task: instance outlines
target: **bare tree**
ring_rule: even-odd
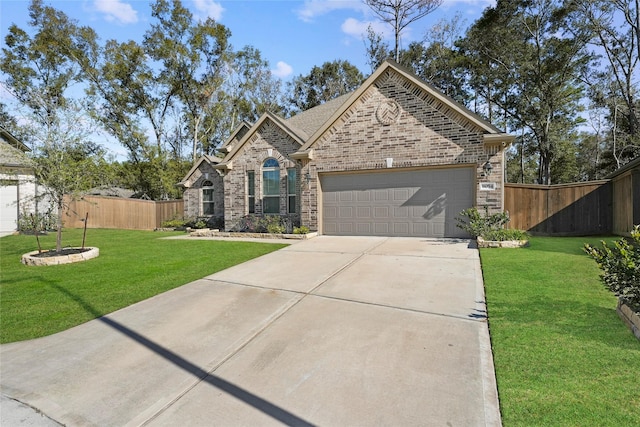
[[[394,57],[396,61],[399,61],[399,42],[402,32],[407,26],[432,12],[442,4],[443,0],[363,0],[378,16],[382,21],[390,25],[394,28],[395,44]]]

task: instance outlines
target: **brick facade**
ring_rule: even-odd
[[[225,184],[225,206],[224,217],[226,230],[230,230],[237,222],[242,217],[249,214],[247,183],[247,171],[253,171],[255,175],[255,215],[263,215],[263,184],[262,174],[264,161],[272,157],[278,161],[280,169],[280,215],[289,216],[287,202],[287,169],[296,168],[298,180],[300,183],[300,165],[294,160],[289,157],[300,148],[300,144],[268,118],[262,124],[250,138],[243,149],[233,160],[234,167],[226,173],[224,178]],[[298,190],[296,212],[300,213],[299,183]],[[299,223],[298,215],[293,214],[294,223]]]
[[[512,138],[433,90],[393,64],[385,63],[361,88],[337,107],[330,123],[325,116],[322,128],[298,130],[293,124],[306,122],[300,119],[288,121],[267,114],[238,141],[219,165],[208,166],[223,171],[224,178],[216,179],[215,185],[224,188],[224,200],[216,201],[216,215],[223,212],[226,231],[231,229],[239,219],[249,213],[247,193],[247,171],[255,171],[255,215],[262,215],[262,164],[270,157],[278,161],[280,168],[280,215],[287,215],[287,169],[295,168],[297,172],[297,207],[293,220],[314,230],[322,230],[322,205],[321,178],[323,174],[338,172],[411,170],[416,168],[475,166],[476,179],[468,184],[474,187],[476,206],[488,206],[493,213],[503,209],[503,193],[504,147]],[[209,169],[202,163],[202,170],[192,175],[193,185],[185,193],[185,210],[191,214],[201,206],[201,194],[198,189],[202,174]],[[493,172],[487,177],[482,167],[489,160],[493,166]],[[222,191],[215,191],[216,197],[221,197]],[[487,142],[487,135],[494,138]],[[312,110],[301,114],[312,114]]]
[[[219,172],[213,168],[213,165],[207,161],[201,161],[196,169],[181,183],[185,188],[183,195],[184,203],[184,214],[185,218],[193,219],[204,216],[203,209],[203,183],[208,180],[213,184],[214,190],[214,213],[213,217],[222,219],[225,213],[224,200],[224,184],[223,179]]]

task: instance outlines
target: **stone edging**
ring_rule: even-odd
[[[518,240],[496,241],[488,241],[478,236],[477,239],[477,243],[479,248],[515,248],[526,247],[530,244],[528,240]]]
[[[31,266],[56,265],[72,263],[85,261],[99,256],[99,249],[96,247],[84,247],[89,250],[76,254],[64,255],[48,257],[35,257],[40,251],[33,251],[23,255],[22,256],[21,262],[26,265]],[[82,249],[80,248],[71,248],[74,249]]]
[[[313,232],[305,234],[282,234],[260,233],[223,232],[217,230],[201,229],[192,231],[189,234],[190,237],[216,237],[239,238],[275,239],[281,239],[304,240],[312,238],[317,236],[318,232]]]
[[[616,310],[619,316],[629,328],[632,332],[636,338],[640,340],[640,314],[633,311],[630,307],[623,303],[619,300]]]

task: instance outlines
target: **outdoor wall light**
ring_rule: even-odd
[[[489,176],[491,173],[493,169],[493,166],[489,160],[487,160],[487,161],[483,166],[483,170],[485,174],[485,176]]]
[[[311,180],[311,175],[308,171],[305,175],[305,177],[307,185],[309,185]]]

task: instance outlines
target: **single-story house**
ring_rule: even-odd
[[[30,149],[7,130],[0,126],[0,232],[4,233],[17,230],[18,219],[24,214],[35,212],[36,206],[35,198],[37,191],[37,185],[35,179],[33,166],[26,154]]]
[[[217,217],[229,231],[240,219],[249,214],[287,216],[295,223],[327,235],[360,235],[450,237],[466,236],[456,225],[456,218],[462,210],[474,206],[488,206],[491,212],[503,211],[504,183],[504,150],[514,139],[393,61],[386,61],[355,91],[286,119],[267,112],[254,124],[242,123],[221,148],[224,158],[205,156],[199,159],[180,184],[184,187],[185,217]]]

